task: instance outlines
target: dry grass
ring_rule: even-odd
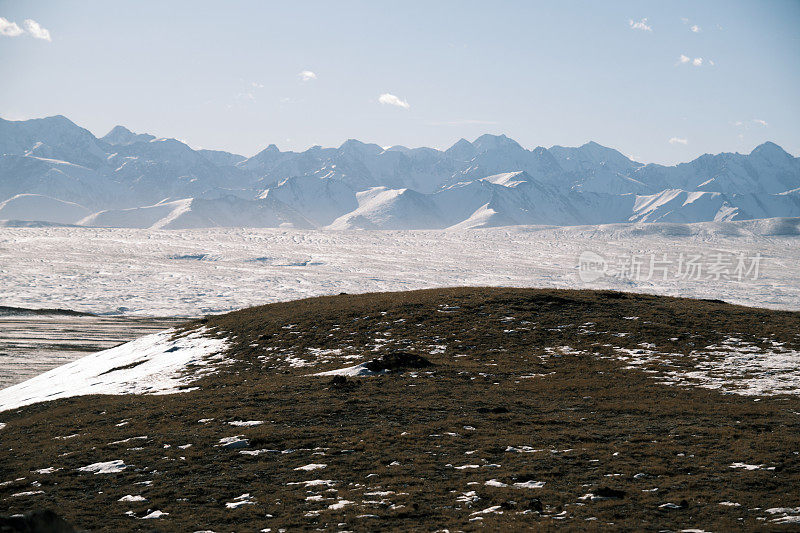
[[[764,508],[800,506],[800,399],[795,396],[747,397],[699,388],[660,385],[648,368],[628,369],[614,356],[614,347],[634,349],[644,342],[682,357],[674,365],[692,367],[691,351],[734,336],[766,348],[773,340],[800,350],[800,313],[752,309],[714,302],[606,292],[462,288],[318,298],[252,308],[200,321],[217,334],[232,338],[231,364],[199,382],[200,390],[172,396],[84,397],[31,406],[0,415],[7,428],[0,430],[0,482],[0,507],[12,513],[50,506],[76,525],[93,530],[251,531],[263,528],[376,530],[495,529],[595,529],[604,524],[626,530],[702,528],[708,530],[782,529]],[[393,351],[423,354],[434,367],[347,380],[347,387],[311,373],[353,365]],[[117,474],[88,474],[75,470],[87,464],[115,459],[132,466]],[[250,442],[243,450],[218,447],[220,439],[240,434]],[[124,514],[129,509],[139,517],[156,508],[170,514],[156,520],[138,520]],[[255,503],[229,510],[225,504],[248,492]],[[126,495],[143,495],[148,501],[127,503],[116,501]],[[757,471],[730,468],[736,462],[765,466]],[[300,481],[330,479],[330,485],[305,487]],[[588,493],[622,496],[601,500],[579,499]],[[259,420],[261,425],[240,428],[227,422]],[[328,466],[307,472],[295,469],[312,462]],[[528,481],[545,482],[539,489],[513,486]],[[17,492],[40,490],[44,494],[10,497]],[[32,472],[47,467],[62,469],[47,475]],[[353,502],[339,509],[327,507],[341,500]],[[117,444],[112,442],[139,436],[148,437]],[[253,456],[239,452],[272,449]],[[671,501],[681,509],[658,508]],[[314,366],[295,367],[303,359]],[[498,506],[494,513],[474,514]]]

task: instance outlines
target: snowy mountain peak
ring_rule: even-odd
[[[769,160],[780,160],[795,159],[778,145],[770,141],[768,141],[756,147],[750,153],[751,156],[757,156],[765,158]]]
[[[444,152],[447,156],[457,160],[465,161],[473,158],[476,153],[476,149],[470,142],[463,138],[462,138]]]
[[[473,142],[461,139],[445,151],[428,148],[384,147],[351,139],[336,147],[314,147],[302,152],[281,151],[273,143],[251,158],[215,150],[195,150],[174,138],[158,139],[117,126],[101,139],[62,116],[26,121],[0,120],[0,217],[99,226],[178,228],[220,226],[271,227],[281,226],[386,229],[481,227],[514,224],[595,224],[634,221],[696,221],[800,216],[800,176],[800,161],[772,142],[764,143],[749,154],[710,154],[676,166],[643,165],[593,141],[578,147],[525,148],[505,135],[482,135]]]
[[[476,139],[472,144],[476,148],[478,152],[483,152],[495,150],[512,149],[517,149],[522,150],[522,148],[517,142],[503,134],[499,135],[484,134]]]
[[[155,139],[155,136],[148,134],[137,134],[123,126],[117,125],[104,136],[99,139],[111,145],[128,145],[137,142],[148,142]]]
[[[25,156],[61,160],[95,169],[104,163],[106,156],[105,151],[93,134],[61,115],[21,121],[11,121],[0,119],[0,154]]]
[[[411,151],[411,149],[405,146],[401,145],[394,145],[385,149],[385,151],[390,152],[398,152],[407,153]]]
[[[355,139],[348,139],[339,147],[339,151],[344,154],[357,155],[361,156],[364,155],[377,155],[384,151],[382,147],[376,144],[367,144]]]

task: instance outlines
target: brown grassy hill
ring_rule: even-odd
[[[192,384],[197,390],[166,396],[99,396],[65,399],[0,414],[0,508],[9,513],[52,508],[76,526],[93,530],[248,531],[289,529],[355,530],[596,529],[605,526],[626,530],[725,530],[786,529],[800,508],[800,413],[799,380],[800,313],[751,309],[718,302],[591,291],[463,288],[314,298],[247,309],[185,325],[186,330],[202,326],[231,341],[226,364]],[[376,360],[373,369],[394,368],[363,377],[311,376]],[[79,471],[86,465],[117,460],[127,466],[116,474]]]

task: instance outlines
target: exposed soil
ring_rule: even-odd
[[[100,396],[65,399],[0,414],[0,515],[52,508],[74,526],[91,530],[161,531],[356,530],[555,530],[787,530],[795,513],[775,509],[800,507],[800,396],[789,394],[756,396],[664,382],[665,371],[692,371],[699,363],[694,351],[735,340],[767,351],[779,343],[786,350],[800,350],[800,313],[745,308],[717,302],[591,291],[462,288],[394,293],[324,297],[252,308],[191,323],[231,339],[230,364],[192,384],[200,389],[167,396]],[[371,376],[337,379],[310,374],[381,360],[391,353],[411,354],[431,362],[431,367],[401,368]],[[646,345],[672,356],[669,364],[656,360],[634,365],[619,358],[620,348],[634,354]],[[120,472],[95,474],[80,467],[119,459]]]

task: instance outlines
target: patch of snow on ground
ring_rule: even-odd
[[[37,469],[39,470],[35,470],[32,472],[39,474],[50,474],[55,472],[61,470],[61,468],[47,467],[48,468]]]
[[[518,482],[513,484],[514,488],[529,489],[543,488],[546,482],[533,481],[528,481],[524,482]]]
[[[149,335],[113,348],[92,354],[0,391],[0,411],[12,409],[39,402],[91,394],[165,394],[181,392],[181,387],[188,386],[199,373],[184,375],[183,370],[189,365],[205,366],[211,364],[208,358],[227,349],[227,341],[206,336],[202,328],[176,338],[174,329]]]
[[[232,426],[241,427],[257,426],[264,423],[264,421],[231,421],[227,423]]]
[[[763,464],[757,465],[753,464],[749,464],[741,462],[735,462],[730,465],[730,468],[735,469],[742,469],[750,471],[763,469],[770,470],[774,470],[774,467],[767,467]]]
[[[101,462],[90,464],[86,466],[78,468],[79,471],[97,474],[102,474],[119,473],[126,469],[130,465],[126,465],[122,460],[113,460],[106,462]]]
[[[226,508],[231,509],[235,509],[242,506],[247,505],[253,505],[257,502],[251,499],[251,495],[248,493],[246,493],[234,498],[234,501],[226,503]]]
[[[785,524],[800,524],[800,507],[796,507],[794,508],[771,508],[765,510],[772,515],[779,514],[783,516],[772,519],[772,523]]]
[[[219,444],[216,446],[224,447],[222,448],[237,449],[247,447],[249,444],[249,440],[242,438],[242,435],[237,435],[235,436],[225,437],[219,440]]]
[[[127,495],[118,499],[117,501],[122,502],[138,502],[147,501],[145,500],[147,499],[140,495]]]
[[[328,486],[332,486],[336,484],[336,482],[332,480],[328,480],[316,479],[317,480],[312,480],[300,482],[291,482],[286,484],[290,486],[295,485],[302,485],[307,488],[311,487]]]
[[[469,491],[462,494],[455,499],[459,502],[464,503],[470,505],[480,500],[480,498],[475,491]]]
[[[473,512],[472,515],[490,514],[493,513],[501,514],[504,512],[500,510],[503,507],[498,505],[499,506],[495,506],[489,507],[480,511]]]
[[[688,357],[681,354],[662,353],[652,349],[632,349],[615,347],[617,358],[627,363],[629,368],[655,366],[646,370],[666,384],[685,386],[695,386],[748,396],[787,394],[800,395],[800,352],[782,348],[778,343],[773,343],[773,348],[763,349],[737,338],[729,338],[723,343],[692,351],[689,356],[694,362],[694,369],[676,368],[672,361]]]
[[[320,464],[312,463],[299,467],[298,467],[293,470],[300,471],[309,471],[326,468],[328,466],[325,464]]]
[[[307,348],[307,350],[310,354],[318,357],[322,357],[336,355],[342,355],[342,349],[333,349],[311,348]]]
[[[794,515],[786,515],[772,520],[773,523],[784,524],[800,524],[800,516]]]
[[[671,372],[667,375],[693,381],[699,386],[704,388],[717,389],[742,395],[759,395],[800,394],[800,352],[788,350],[752,350],[747,345],[739,346],[730,343],[706,353],[716,358],[698,362],[695,371],[683,373]]]
[[[376,375],[377,373],[370,370],[366,367],[367,363],[362,363],[360,364],[339,369],[312,374],[314,376],[344,376],[348,377],[369,376]]]
[[[338,510],[342,509],[347,506],[353,504],[354,502],[347,500],[342,499],[333,504],[329,505],[327,509],[334,510]]]

